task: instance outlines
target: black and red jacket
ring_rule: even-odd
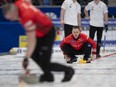
[[[88,36],[82,33],[80,33],[77,39],[74,38],[72,34],[71,34],[64,38],[60,44],[60,48],[62,48],[63,44],[68,44],[74,48],[76,50],[80,50],[84,43],[87,42],[91,44],[93,49],[94,49],[93,54],[96,54],[96,44],[91,38],[87,37]]]

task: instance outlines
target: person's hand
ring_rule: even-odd
[[[92,54],[91,59],[92,61],[96,59],[96,55],[94,54]]]
[[[105,26],[105,30],[107,33],[108,29],[108,24],[106,24]]]
[[[64,21],[62,20],[60,20],[61,27],[62,26],[64,25]]]
[[[24,57],[23,61],[23,65],[22,63],[24,69],[27,69],[29,62],[28,58]]]
[[[25,71],[25,75],[28,75],[29,74],[29,70],[27,68],[29,64],[29,61],[27,57],[24,57],[22,64],[23,67]]]

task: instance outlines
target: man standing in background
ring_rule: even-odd
[[[65,0],[62,5],[61,7],[60,20],[61,26],[64,26],[64,29],[65,37],[72,33],[72,27],[75,26],[81,26],[81,7],[79,3],[78,4],[77,0]]]
[[[90,20],[90,24],[89,37],[93,39],[94,39],[95,33],[96,31],[97,33],[97,52],[96,57],[98,58],[102,56],[100,54],[101,40],[103,32],[104,22],[105,19],[105,28],[107,33],[108,27],[108,11],[107,7],[105,3],[99,0],[94,0],[89,3],[88,4],[85,8],[84,11],[86,18]],[[90,11],[90,15],[89,17],[88,11]]]

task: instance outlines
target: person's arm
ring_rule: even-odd
[[[27,60],[31,57],[36,45],[36,34],[34,29],[36,29],[32,26],[31,28],[25,28],[27,31],[28,29],[30,30],[26,32],[27,40],[27,50],[23,60],[22,65],[25,71],[25,75],[28,75],[29,74],[29,70],[27,68],[29,64],[29,60]],[[32,27],[33,27],[33,28],[32,29]]]
[[[81,26],[81,14],[79,12],[77,16],[78,26],[82,27]]]
[[[26,32],[27,40],[28,45],[27,46],[27,51],[25,56],[26,58],[30,58],[35,48],[36,42],[36,38],[35,34],[36,36],[35,31],[29,31],[31,32]]]
[[[90,3],[89,2],[87,6],[85,6],[84,10],[85,18],[90,20],[90,16],[88,12],[88,10],[89,12],[92,7]]]
[[[95,40],[94,42],[91,38],[87,38],[87,42],[89,42],[92,46],[92,55],[96,55],[96,45]]]
[[[77,20],[78,26],[82,27],[81,26],[81,6],[79,5],[78,9]]]
[[[60,23],[62,27],[64,24],[64,19],[65,11],[67,8],[67,0],[66,0],[62,3],[61,7],[60,16]]]
[[[36,43],[36,33],[35,28],[36,30],[36,24],[34,23],[32,18],[31,17],[32,16],[27,17],[26,19],[27,20],[23,19],[25,22],[23,24],[24,28],[26,32],[27,40],[27,51],[25,55],[26,58],[30,58],[34,50]]]
[[[105,23],[105,29],[107,33],[108,27],[108,9],[106,5],[104,4],[103,8],[103,12]]]
[[[87,41],[88,42],[92,45],[93,50],[94,49],[96,49],[96,45],[95,41],[94,41],[90,38],[88,36]]]
[[[87,41],[88,42],[92,45],[92,51],[91,60],[94,60],[96,57],[96,43],[90,38],[88,38]]]
[[[84,11],[85,17],[86,19],[90,19],[88,12],[88,9],[87,11],[85,7]]]
[[[106,26],[108,23],[108,13],[104,13],[104,18]]]
[[[61,42],[60,45],[61,50],[62,48],[62,47],[65,43],[66,45],[68,41],[66,40],[68,40],[66,36]]]
[[[67,36],[61,41],[60,46],[61,49],[63,45],[64,44],[70,44],[70,36],[71,34]]]
[[[65,11],[62,7],[61,9],[60,16],[60,24],[63,25],[64,23],[64,17]]]
[[[104,17],[105,23],[105,29],[107,33],[108,30],[108,13],[104,13]]]

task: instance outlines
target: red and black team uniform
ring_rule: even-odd
[[[92,54],[96,54],[96,44],[92,39],[87,37],[88,36],[82,33],[80,33],[77,39],[74,38],[72,34],[71,34],[64,38],[60,45],[61,48],[64,53],[68,55],[71,59],[75,58],[75,55],[84,54],[84,60],[88,60],[89,57],[90,59],[91,49],[92,47],[93,49],[93,50]]]
[[[53,74],[52,76],[51,71],[63,71],[67,74],[66,75],[70,73],[70,70],[74,70],[72,68],[64,66],[65,65],[61,65],[56,63],[50,63],[50,61],[52,50],[52,46],[54,42],[55,34],[55,29],[51,21],[46,15],[29,3],[22,0],[17,0],[15,3],[15,4],[17,7],[19,11],[20,23],[25,27],[25,31],[27,32],[36,31],[36,33],[37,43],[34,51],[31,57],[41,68],[43,70],[44,74],[41,76],[40,81],[43,81],[44,79],[49,81],[53,81]],[[61,81],[70,80],[72,76],[71,76],[69,78],[63,77],[65,78]],[[72,74],[73,75],[74,71]],[[27,29],[29,30],[26,30]],[[47,78],[48,77],[50,78]]]

